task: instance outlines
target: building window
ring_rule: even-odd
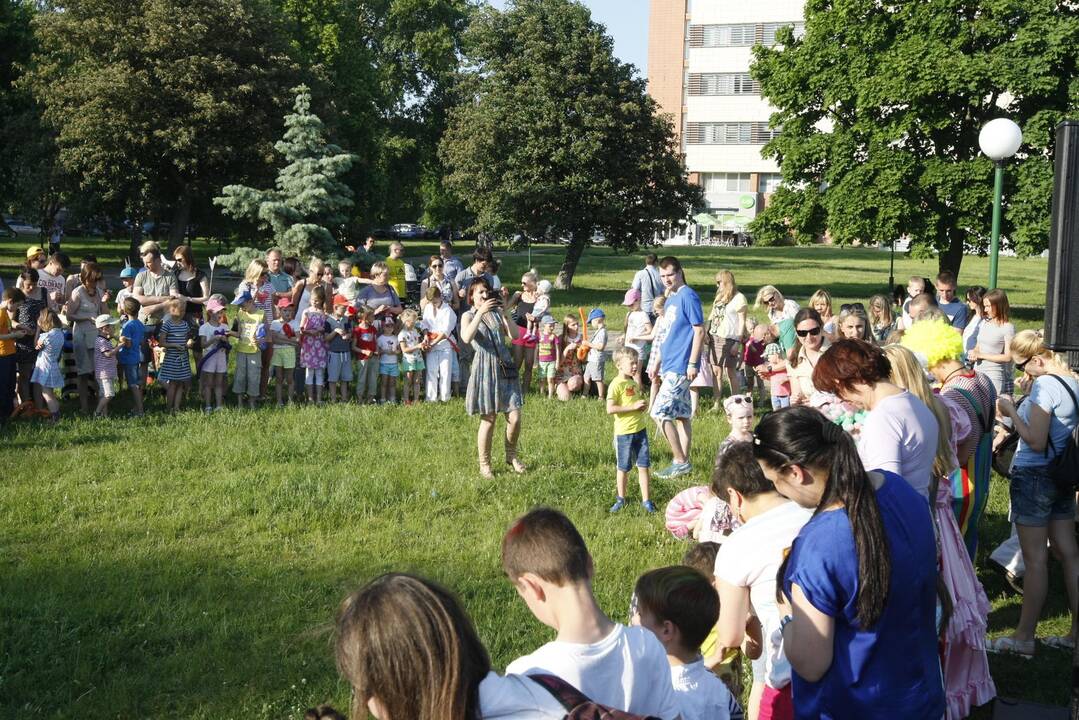
[[[692,96],[720,96],[743,95],[758,95],[760,91],[759,83],[751,77],[749,73],[693,73],[688,75],[688,94]]]
[[[751,173],[701,173],[701,184],[705,192],[711,194],[729,192],[748,192],[752,191]]]
[[[793,26],[795,37],[801,37],[804,33],[804,22],[784,22],[780,23],[736,24],[689,25],[689,48],[748,47],[760,44],[769,47],[776,45],[776,32],[780,27]]]
[[[759,175],[758,192],[763,193],[774,193],[781,183],[782,177],[779,173],[763,173]]]
[[[768,128],[768,122],[720,122],[716,123],[702,122],[687,122],[685,136],[687,144],[755,145],[761,145],[767,143],[778,135],[779,129]]]

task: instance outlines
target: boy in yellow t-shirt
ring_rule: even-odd
[[[617,468],[616,481],[617,494],[615,502],[610,509],[612,513],[621,510],[625,504],[627,476],[632,466],[637,465],[643,508],[650,513],[655,512],[655,506],[649,497],[650,467],[649,442],[645,420],[645,413],[648,405],[646,393],[642,392],[640,385],[634,380],[639,360],[638,353],[631,348],[623,348],[615,352],[613,359],[619,374],[606,391],[607,413],[614,416],[614,430]]]
[[[407,297],[407,289],[405,265],[403,258],[404,248],[400,242],[393,242],[389,247],[389,256],[385,261],[388,271],[388,283],[394,290],[403,302]]]

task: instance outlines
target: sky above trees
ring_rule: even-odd
[[[608,33],[613,37],[615,54],[621,60],[636,66],[640,75],[646,77],[647,71],[648,14],[649,10],[648,0],[582,0],[583,4],[592,11],[593,20],[606,26]],[[491,5],[503,10],[509,0],[489,0]]]

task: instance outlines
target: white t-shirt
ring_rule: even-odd
[[[522,676],[509,674],[503,677],[492,671],[486,677],[479,685],[479,694],[480,716],[485,719],[512,720],[560,720],[565,717],[566,711],[558,700],[549,692],[538,684]]]
[[[624,347],[633,349],[640,353],[645,343],[639,340],[631,341],[629,337],[638,337],[647,334],[647,329],[650,325],[650,316],[641,310],[630,312],[627,318],[627,328],[624,343]]]
[[[689,664],[671,667],[671,677],[682,720],[731,720],[731,718],[742,718],[742,711],[737,701],[731,694],[725,683],[705,667],[703,658]]]
[[[61,275],[53,275],[47,272],[43,268],[38,271],[38,287],[45,289],[46,299],[49,307],[58,312],[60,307],[66,299],[62,297],[66,288],[66,279]],[[61,297],[60,302],[55,302],[52,296],[53,293],[60,293]]]
[[[517,659],[506,668],[507,673],[526,674],[551,674],[562,678],[595,702],[632,713],[670,719],[678,717],[678,708],[671,682],[669,666],[664,648],[652,632],[642,627],[628,627],[619,623],[605,639],[593,644],[579,644],[554,641],[545,644],[531,654]]]
[[[392,335],[380,334],[376,342],[380,357],[380,364],[392,365],[397,363],[397,355],[399,344],[397,336]]]
[[[295,318],[287,323],[280,319],[275,320],[271,324],[271,333],[286,334],[284,330],[285,325],[291,328],[294,338],[300,338],[299,327],[299,321]],[[273,348],[294,348],[297,346],[278,343],[274,342]]]
[[[406,328],[400,331],[397,338],[401,346],[406,346],[413,347],[420,344],[421,338],[419,330],[415,328],[410,330]],[[419,350],[408,352],[402,350],[402,359],[407,362],[415,363],[423,358],[423,353]]]
[[[718,551],[715,564],[715,577],[732,585],[750,589],[750,601],[754,611],[761,623],[764,637],[768,638],[773,630],[779,627],[781,619],[776,601],[776,577],[785,550],[791,547],[794,539],[812,515],[812,511],[789,501],[749,520],[731,533]],[[781,647],[764,655],[764,668],[769,677],[776,680],[771,686],[781,690],[790,680],[790,667]]]
[[[934,414],[920,399],[905,390],[898,394],[884,398],[877,405],[865,418],[858,443],[859,454],[866,470],[885,470],[900,475],[916,490],[927,498],[938,441],[939,426]]]
[[[207,322],[203,322],[199,329],[199,334],[201,342],[201,346],[204,351],[207,351],[215,345],[220,338],[217,332],[227,332],[229,328],[228,324],[218,325],[213,325]]]

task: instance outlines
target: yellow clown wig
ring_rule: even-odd
[[[903,333],[901,345],[914,353],[918,358],[926,363],[926,368],[930,369],[946,361],[952,360],[963,362],[964,344],[961,332],[952,326],[945,319],[916,322]]]

